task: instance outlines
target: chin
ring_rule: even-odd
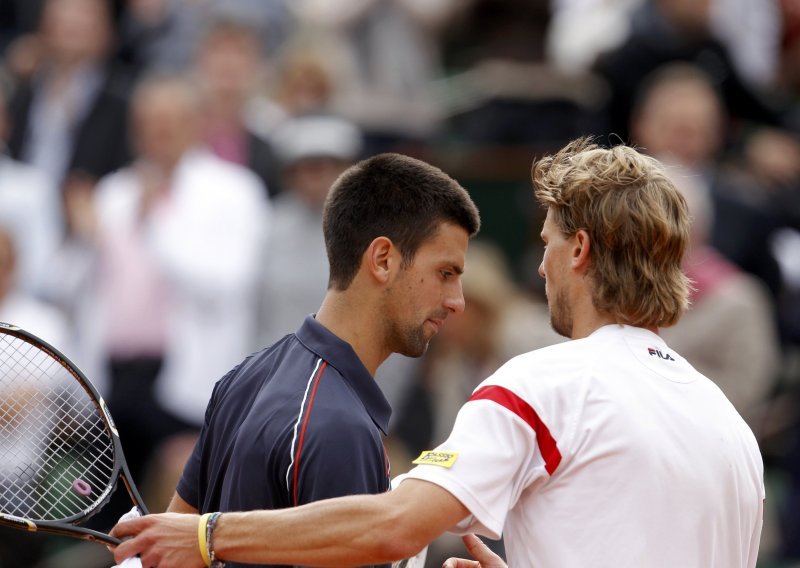
[[[566,338],[572,338],[572,325],[562,325],[562,323],[555,320],[551,319],[550,323],[551,327],[557,334]]]
[[[428,344],[426,344],[420,348],[419,347],[411,348],[398,352],[402,355],[413,358],[418,358],[422,356],[426,353],[428,348]]]
[[[401,354],[408,357],[417,358],[423,356],[427,351],[429,344],[429,340],[425,339],[427,340],[422,341],[418,341],[408,342],[404,345],[402,350],[397,352]]]

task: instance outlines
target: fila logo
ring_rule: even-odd
[[[664,354],[659,350],[652,348],[648,348],[648,351],[649,355],[653,356],[657,356],[662,359],[671,361],[675,361],[675,359],[668,354]]]

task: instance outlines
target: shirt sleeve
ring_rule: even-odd
[[[206,446],[206,442],[209,435],[211,419],[220,384],[219,382],[215,387],[206,410],[204,421],[200,435],[186,464],[176,489],[177,493],[184,501],[199,511],[201,507],[201,496],[202,494],[200,485],[202,477],[202,459]]]
[[[422,464],[411,470],[406,477],[424,480],[439,485],[461,501],[472,514],[450,530],[457,533],[475,532],[495,539],[500,538],[507,515],[525,490],[547,481],[560,462],[560,454],[556,443],[534,409],[510,390],[492,385],[477,390],[459,413],[450,436],[436,451],[451,453],[451,460],[443,465]]]

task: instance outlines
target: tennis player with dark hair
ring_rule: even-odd
[[[763,514],[763,465],[754,435],[720,390],[659,338],[658,328],[674,324],[688,306],[689,283],[680,267],[688,243],[690,223],[686,203],[658,162],[625,146],[603,149],[582,138],[534,165],[533,180],[538,201],[548,209],[541,235],[546,246],[539,272],[544,277],[553,328],[573,340],[516,357],[479,385],[458,416],[450,436],[436,451],[423,454],[395,490],[380,495],[344,497],[283,511],[257,511],[219,515],[202,545],[223,560],[329,566],[370,564],[410,556],[446,530],[497,537],[503,532],[510,567],[645,566],[652,568],[753,568],[756,563]],[[134,537],[116,548],[117,559],[140,553],[145,566],[193,568],[203,566],[197,528],[206,528],[207,517],[168,514],[146,517],[115,527],[117,537]],[[484,567],[500,565],[471,535],[465,543],[482,557]],[[478,566],[474,561],[449,560],[447,566]]]
[[[356,164],[345,171],[332,186],[324,207],[323,230],[330,267],[329,289],[316,315],[307,317],[298,331],[246,359],[215,386],[199,441],[183,473],[169,511],[198,512],[288,508],[336,496],[385,492],[390,488],[389,465],[382,438],[387,430],[391,409],[373,378],[380,364],[393,352],[418,358],[450,314],[464,311],[464,302],[460,280],[469,238],[479,231],[479,212],[465,190],[439,169],[412,158],[396,154],[383,154]]]

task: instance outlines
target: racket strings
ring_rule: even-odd
[[[114,472],[114,449],[113,442],[90,395],[62,363],[43,350],[14,336],[0,335],[0,512],[34,520],[60,520],[79,514],[91,508],[111,483]]]

